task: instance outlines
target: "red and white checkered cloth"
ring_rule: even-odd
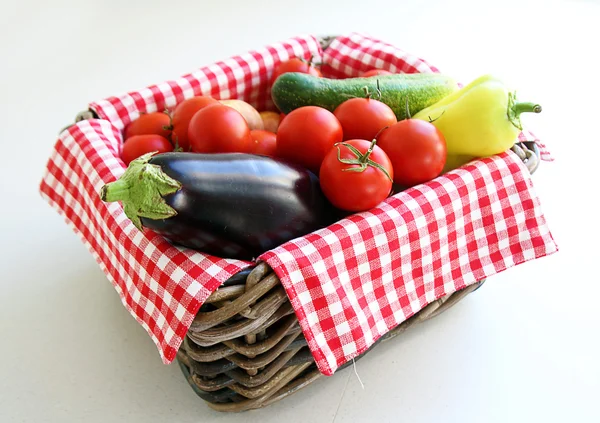
[[[356,214],[333,225],[284,244],[258,257],[271,265],[283,283],[321,373],[328,375],[373,344],[380,336],[438,298],[522,262],[557,252],[526,168],[511,151],[498,156],[474,162],[424,184],[399,193],[368,212]],[[292,56],[321,60],[324,77],[350,77],[375,66],[397,72],[435,72],[439,71],[420,59],[380,41],[355,33],[336,38],[324,54],[315,36],[298,37],[208,66],[180,78],[91,104],[101,119],[80,122],[60,134],[40,185],[41,194],[61,215],[87,246],[119,294],[125,306],[152,337],[165,364],[172,362],[194,317],[205,299],[230,277],[253,263],[210,256],[171,244],[150,231],[139,232],[126,217],[119,203],[103,203],[99,197],[101,186],[118,178],[126,168],[120,157],[123,127],[143,113],[171,108],[184,99],[200,94],[223,98],[241,98],[261,110],[272,108],[269,85],[273,67]],[[552,160],[544,145],[538,142],[543,160]],[[532,134],[522,134],[523,139],[532,140]]]

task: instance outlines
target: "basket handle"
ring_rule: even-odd
[[[74,120],[74,123],[68,125],[62,128],[59,132],[59,134],[71,127],[72,125],[84,120],[99,119],[99,117],[96,113],[96,112],[90,109],[87,109],[82,111],[77,114]]]
[[[331,44],[338,36],[336,35],[326,35],[322,36],[316,37],[323,51],[327,49]]]
[[[532,174],[536,171],[540,164],[540,153],[539,148],[534,141],[528,141],[524,142],[519,142],[514,144],[511,148],[512,151],[517,154],[524,163],[531,174]]]

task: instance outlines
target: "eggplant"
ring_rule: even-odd
[[[171,152],[158,154],[149,153],[131,162],[124,174],[118,180],[104,185],[99,196],[106,202],[121,201],[125,213],[138,229],[147,228],[163,236],[172,243],[224,258],[252,260],[264,252],[292,239],[330,225],[340,218],[339,210],[333,207],[322,193],[317,176],[307,169],[284,160],[246,153],[217,153],[205,154],[185,152]]]

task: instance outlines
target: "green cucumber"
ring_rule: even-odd
[[[317,106],[325,108],[333,112],[342,102],[354,97],[365,97],[367,92],[374,98],[388,105],[394,112],[398,120],[407,119],[407,100],[411,116],[432,105],[453,92],[459,89],[457,82],[449,76],[436,73],[396,74],[365,78],[330,79],[296,72],[288,72],[279,76],[272,87],[272,99],[279,110],[286,114],[297,108],[305,106]],[[378,82],[381,96],[378,95]]]

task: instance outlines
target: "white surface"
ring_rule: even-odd
[[[588,1],[499,1],[486,5],[457,0],[445,4],[440,1],[321,2],[245,1],[198,2],[104,1],[4,2],[0,19],[1,166],[0,275],[0,422],[235,422],[245,420],[265,422],[497,422],[600,422],[597,400],[600,393],[600,351],[598,214],[593,205],[598,194],[598,39],[599,3]],[[88,102],[177,76],[204,64],[302,33],[331,34],[360,30],[422,56],[465,82],[487,71],[500,74],[518,89],[520,97],[541,102],[544,113],[527,120],[550,147],[558,160],[543,164],[533,178],[547,219],[560,248],[558,254],[513,268],[489,280],[484,287],[444,315],[380,346],[356,364],[364,389],[350,368],[317,382],[289,398],[266,409],[238,415],[216,413],[194,394],[176,365],[163,366],[149,337],[123,308],[115,292],[81,242],[37,193],[39,180],[57,134]]]

